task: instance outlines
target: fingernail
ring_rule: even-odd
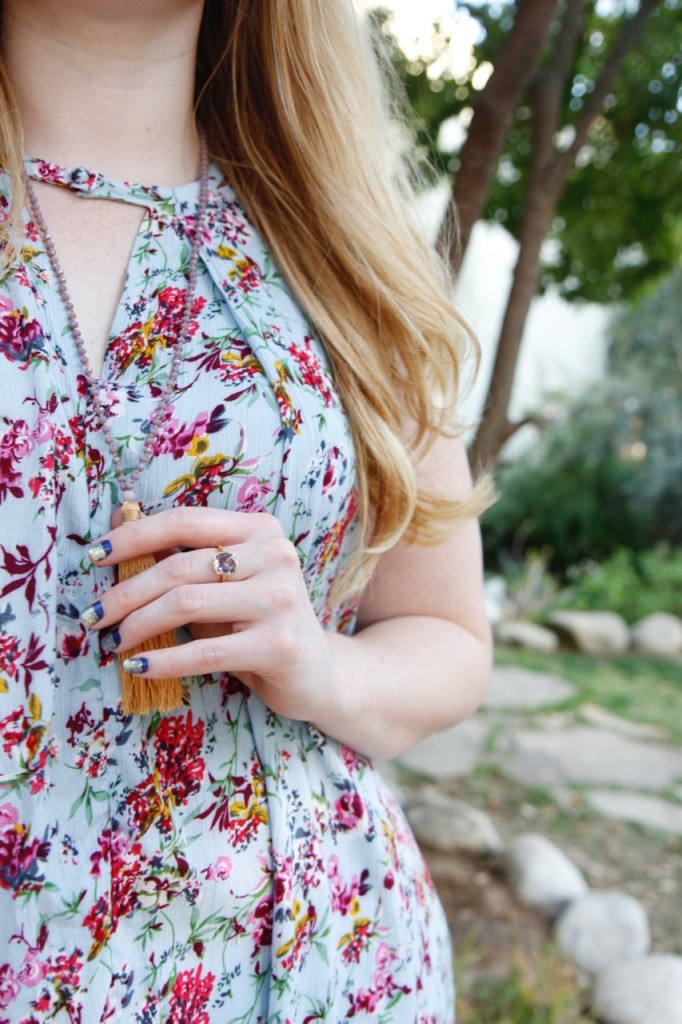
[[[89,548],[88,555],[91,561],[95,563],[107,558],[112,552],[112,543],[108,540],[104,540],[95,544]]]
[[[149,663],[147,658],[139,656],[134,656],[123,661],[123,669],[130,674],[143,674],[149,670]]]
[[[114,629],[101,639],[100,645],[102,650],[106,653],[111,653],[121,644],[121,636],[118,629]]]
[[[104,616],[104,610],[101,602],[97,601],[82,611],[80,615],[80,620],[86,627],[93,628]]]

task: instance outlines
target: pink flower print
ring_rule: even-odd
[[[16,824],[18,820],[18,812],[14,806],[9,803],[0,804],[0,829]]]
[[[380,942],[375,953],[375,961],[376,969],[374,981],[376,982],[379,977],[384,978],[386,968],[394,963],[397,959],[397,955],[386,942]]]
[[[256,476],[252,476],[245,479],[242,483],[237,494],[237,507],[239,511],[248,512],[266,512],[267,510],[262,499],[271,493],[271,488],[268,482],[264,480],[260,480]]]
[[[43,161],[39,161],[36,166],[36,171],[39,178],[45,182],[59,182],[62,170],[58,164]]]
[[[380,942],[376,950],[375,957],[375,971],[372,984],[369,990],[359,989],[356,993],[349,996],[351,1007],[347,1014],[347,1018],[352,1018],[358,1013],[374,1014],[381,1003],[387,999],[396,1000],[397,993],[408,994],[412,989],[407,986],[401,986],[396,983],[391,970],[392,965],[398,958],[396,953],[384,942]]]
[[[228,878],[232,870],[232,862],[230,858],[226,856],[221,856],[205,870],[206,878],[210,880],[223,880]]]
[[[339,827],[346,830],[351,830],[357,827],[361,822],[364,817],[365,810],[363,801],[357,792],[345,792],[335,803],[335,808]]]
[[[191,446],[195,438],[205,434],[209,417],[207,412],[203,412],[191,423],[182,423],[173,418],[173,407],[169,406],[160,427],[159,435],[157,436],[153,452],[155,456],[166,454],[172,455],[176,460],[181,458]]]
[[[45,977],[47,973],[47,964],[40,960],[30,953],[26,953],[24,965],[19,974],[19,979],[25,987],[32,987],[40,983]]]
[[[10,429],[0,442],[0,451],[3,455],[12,456],[16,462],[23,458],[33,450],[36,442],[33,431],[24,419],[14,421]]]
[[[6,1007],[17,997],[21,989],[21,984],[15,972],[9,964],[4,964],[0,966],[0,1007]]]

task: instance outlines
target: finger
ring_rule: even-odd
[[[236,566],[234,572],[227,576],[219,576],[214,566],[216,551],[212,549],[187,550],[170,555],[150,568],[115,585],[95,603],[81,612],[81,620],[87,627],[100,629],[121,621],[132,612],[153,602],[173,590],[204,584],[214,584],[226,580],[230,582],[247,580],[262,568],[262,549],[252,545],[236,545],[233,551],[222,554],[231,555]]]
[[[134,656],[124,662],[125,670],[144,678],[155,679],[178,678],[224,672],[254,672],[258,675],[268,663],[258,652],[266,646],[258,642],[254,631],[244,631],[216,638],[197,640],[175,647]]]
[[[99,538],[89,549],[90,560],[102,565],[111,565],[140,555],[162,551],[176,547],[205,547],[222,545],[229,548],[254,537],[268,538],[282,535],[281,526],[276,518],[268,513],[249,513],[198,507],[178,507],[123,524]]]
[[[238,587],[217,587],[213,584],[193,585],[176,588],[130,614],[118,627],[120,642],[116,649],[122,652],[156,636],[195,622],[210,623],[248,623],[268,621],[271,605],[269,588],[249,580]]]

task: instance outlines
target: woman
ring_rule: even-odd
[[[449,1021],[454,1017],[450,954],[444,915],[409,829],[371,764],[469,715],[480,699],[490,670],[490,638],[482,607],[478,515],[490,500],[489,481],[473,487],[452,411],[466,337],[446,299],[442,271],[406,220],[398,169],[386,166],[387,133],[377,76],[347,0],[150,0],[124,5],[96,0],[4,0],[3,11],[4,278],[0,290],[0,467],[2,800],[0,806],[1,1022],[168,1022]],[[118,657],[124,659],[129,687],[181,676],[185,702],[170,712],[126,713],[122,707]],[[183,643],[140,651],[139,644],[184,627]],[[149,560],[141,572],[116,582],[115,568],[139,557]],[[143,518],[122,523],[119,507],[125,497],[142,506]]]

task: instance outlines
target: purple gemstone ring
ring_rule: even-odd
[[[230,552],[225,550],[222,546],[218,545],[216,554],[214,555],[212,563],[214,571],[219,578],[220,582],[225,582],[237,571],[238,563],[235,555]]]

